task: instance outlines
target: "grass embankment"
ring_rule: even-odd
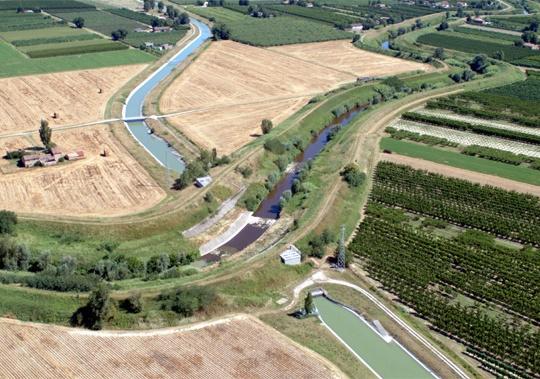
[[[398,154],[430,161],[485,174],[493,175],[534,185],[540,185],[540,176],[538,171],[527,167],[521,167],[472,156],[465,155],[457,152],[406,141],[389,138],[385,138],[380,142],[381,149],[391,151]]]

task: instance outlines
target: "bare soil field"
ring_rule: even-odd
[[[137,332],[95,332],[48,325],[34,324],[5,319],[0,320],[0,332],[3,342],[0,346],[0,367],[4,378],[95,378],[99,377],[118,378],[320,378],[337,378],[343,375],[316,354],[306,350],[258,320],[248,316],[236,316],[231,318],[193,325],[189,327]]]
[[[86,158],[78,161],[65,161],[54,166],[30,168],[17,168],[15,162],[9,163],[9,170],[2,169],[5,173],[0,175],[0,209],[6,209],[24,213],[80,217],[88,216],[111,217],[139,212],[154,206],[165,197],[165,193],[127,151],[123,149],[113,135],[107,125],[96,126],[53,132],[53,140],[62,152],[71,152],[79,149],[83,150]],[[27,138],[0,139],[0,150],[29,147]],[[104,150],[108,151],[106,157],[101,156]],[[32,140],[40,141],[36,134]]]
[[[306,104],[309,98],[345,83],[354,82],[358,76],[373,76],[388,75],[417,70],[427,70],[429,66],[360,50],[352,46],[350,42],[342,41],[296,45],[279,48],[263,49],[229,41],[221,41],[210,45],[195,61],[183,71],[161,95],[160,110],[163,114],[183,113],[166,118],[193,142],[204,148],[216,148],[220,153],[227,154],[250,142],[260,131],[259,126],[263,118],[272,119],[275,125],[285,119]]]
[[[276,47],[271,47],[270,50],[298,58],[305,61],[315,63],[327,67],[349,73],[359,77],[383,76],[400,74],[400,73],[418,70],[428,71],[433,69],[431,66],[410,61],[391,57],[384,55],[366,51],[355,47],[350,41],[344,40],[339,41],[334,41],[293,45],[288,45]]]
[[[540,196],[540,187],[533,185],[519,182],[499,177],[466,170],[428,161],[416,158],[409,157],[396,154],[387,154],[381,153],[380,158],[382,160],[410,166],[416,169],[420,169],[439,174],[469,181],[474,183],[485,184],[501,188],[508,190]]]
[[[212,109],[193,112],[167,118],[172,125],[188,136],[190,140],[199,146],[208,149],[216,148],[219,154],[229,154],[254,139],[261,133],[260,124],[263,118],[271,119],[275,126],[297,111],[308,102],[309,97],[301,97],[292,99],[268,101],[263,103],[236,105],[233,110],[229,107],[217,107]]]
[[[77,71],[0,79],[0,133],[23,131],[38,129],[40,119],[47,119],[51,126],[76,124],[97,121],[103,118],[106,105],[111,96],[130,79],[141,71],[146,65],[128,65],[101,69]],[[58,118],[52,117],[56,111]]]

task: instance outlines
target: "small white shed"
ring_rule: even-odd
[[[287,265],[297,265],[301,263],[301,253],[299,249],[295,246],[291,244],[285,251],[280,254],[281,262]]]
[[[195,183],[197,187],[201,188],[205,187],[211,183],[212,182],[212,178],[209,176],[206,176],[202,177],[196,178]]]

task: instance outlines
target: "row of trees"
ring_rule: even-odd
[[[507,191],[502,189],[488,186],[482,186],[460,179],[452,178],[382,161],[378,166],[371,198],[376,201],[434,217],[442,218],[462,226],[477,228],[513,240],[536,244],[540,244],[540,204],[537,197],[530,195]]]
[[[540,371],[540,359],[534,352],[539,350],[540,334],[530,328],[531,323],[539,321],[540,303],[534,294],[538,291],[538,278],[540,274],[540,261],[537,255],[501,247],[493,243],[493,237],[477,232],[463,234],[452,240],[436,238],[422,232],[411,225],[408,217],[401,212],[398,218],[394,209],[370,203],[367,209],[367,215],[349,248],[362,259],[368,272],[383,284],[384,288],[399,296],[400,301],[414,308],[417,313],[431,322],[441,332],[487,354],[497,362],[504,362],[521,375]],[[475,300],[476,306],[461,306],[457,295]],[[483,307],[496,308],[505,316],[497,319],[490,310],[484,311]],[[485,304],[481,309],[477,304]]]

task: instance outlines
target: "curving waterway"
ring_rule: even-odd
[[[207,39],[211,37],[211,31],[207,25],[197,20],[192,18],[191,23],[195,29],[196,37],[174,56],[134,89],[129,95],[123,109],[123,119],[135,119],[135,121],[126,121],[125,124],[131,134],[159,164],[173,171],[180,173],[184,170],[185,164],[179,153],[172,148],[165,140],[149,132],[149,126],[144,122],[143,105],[145,100],[149,93],[179,65],[185,61],[187,57],[197,50]]]

